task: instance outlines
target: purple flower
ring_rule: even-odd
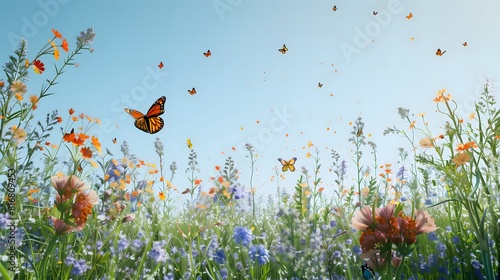
[[[124,237],[122,238],[118,241],[118,251],[120,252],[124,250],[128,247],[130,243],[127,239],[127,238]]]
[[[251,232],[247,227],[237,226],[234,228],[234,232],[233,237],[236,243],[244,246],[248,246],[248,244],[250,244],[254,238],[254,237]]]
[[[342,160],[340,167],[340,176],[343,180],[343,178],[346,173],[347,166],[346,165],[346,160]]]
[[[0,212],[0,229],[7,229],[8,226],[11,222],[9,213],[1,214]]]
[[[76,260],[73,264],[73,266],[70,273],[73,275],[76,275],[81,276],[91,267],[86,264],[85,260],[81,259],[83,260]]]
[[[166,262],[167,258],[167,255],[165,249],[162,247],[167,243],[164,241],[155,241],[151,250],[148,254],[149,257],[152,258],[158,263],[162,262]]]
[[[270,257],[269,256],[269,252],[265,247],[265,246],[261,244],[259,245],[254,245],[250,246],[249,252],[249,256],[251,260],[255,261],[256,259],[259,264],[259,265],[263,265],[269,262]]]
[[[406,173],[407,171],[404,166],[402,166],[397,173],[396,176],[398,178],[402,181],[405,180],[406,176]]]
[[[228,271],[227,268],[223,268],[219,271],[221,278],[222,279],[227,279],[228,275]]]

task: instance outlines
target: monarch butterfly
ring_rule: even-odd
[[[188,90],[189,94],[191,95],[195,95],[196,93],[196,91],[194,87],[193,86],[192,90]]]
[[[283,54],[285,54],[288,50],[288,49],[284,43],[283,46],[281,49],[278,50]]]
[[[282,171],[285,172],[289,170],[292,172],[296,171],[295,170],[295,166],[294,165],[297,159],[298,158],[294,157],[288,161],[285,160],[281,158],[278,158],[278,160],[282,165]]]
[[[332,9],[334,12],[338,10],[337,6],[335,5]]]
[[[159,69],[162,69],[164,66],[163,62],[160,62],[160,64],[158,66]]]
[[[414,15],[410,12],[406,17],[409,21],[413,16]]]
[[[205,57],[207,57],[211,56],[211,52],[209,49],[208,51],[203,53]]]
[[[153,104],[148,111],[146,115],[136,110],[132,109],[124,108],[125,112],[129,113],[135,120],[134,125],[139,129],[148,133],[153,134],[158,132],[162,129],[164,125],[164,120],[158,116],[164,113],[164,105],[166,101],[165,95],[156,100]]]
[[[462,45],[465,47],[468,45],[467,42],[464,42]]]
[[[362,266],[361,264],[362,274],[364,279],[371,279],[375,278],[375,273],[373,269],[369,267],[365,261],[364,260]]]
[[[445,52],[446,54],[446,49],[445,51],[441,51],[441,49],[437,49],[436,54],[438,56],[442,56]]]
[[[379,12],[373,11],[373,15],[376,16],[378,13]]]
[[[323,84],[319,82],[318,83],[318,87],[321,88],[322,88]]]

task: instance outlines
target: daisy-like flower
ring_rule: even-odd
[[[351,227],[358,230],[365,230],[374,224],[375,219],[374,219],[372,211],[370,207],[371,206],[365,206],[353,216],[352,221]]]
[[[416,234],[425,233],[429,233],[434,231],[438,228],[437,227],[434,220],[426,211],[422,210],[418,210],[416,214],[415,221],[416,230],[417,230]]]
[[[102,150],[101,148],[101,145],[98,138],[94,136],[92,136],[91,139],[92,144],[96,149],[100,154]]]
[[[53,53],[55,60],[58,60],[59,59],[60,55],[59,51],[54,41],[51,41],[51,44],[53,48]]]
[[[13,139],[18,143],[22,143],[25,141],[27,134],[25,130],[16,126],[12,126],[10,129],[13,135]]]
[[[82,147],[80,150],[81,153],[84,158],[88,159],[92,157],[92,152],[90,148],[88,147]]]
[[[70,108],[68,111],[71,116],[74,112],[75,112],[73,108]]]
[[[457,167],[466,163],[470,160],[471,156],[466,152],[459,152],[452,160],[452,161]]]
[[[160,200],[163,201],[166,199],[166,195],[162,192],[158,192],[160,193],[158,195]]]
[[[447,94],[446,97],[444,93],[447,91],[445,89],[441,89],[443,90],[438,91],[437,96],[435,97],[433,101],[437,103],[444,103],[452,99],[452,98],[451,94]]]
[[[52,33],[53,32],[55,37],[58,38],[62,39],[63,38],[61,33],[58,31],[54,29],[52,29]]]
[[[422,138],[419,142],[420,147],[425,148],[433,148],[434,146],[432,140],[426,137],[427,138]]]
[[[35,73],[40,74],[42,74],[45,69],[44,64],[39,60],[35,60],[33,63],[32,67],[35,72]]]
[[[90,188],[82,181],[76,176],[54,176],[50,179],[53,185],[57,192],[56,199],[56,207],[58,203],[63,203],[67,200],[71,198],[73,194],[85,191]]]
[[[26,86],[23,82],[19,81],[14,81],[11,85],[10,90],[11,92],[21,94],[19,95],[23,95],[27,92],[27,88]]]

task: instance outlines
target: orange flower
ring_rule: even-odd
[[[218,177],[218,181],[221,185],[224,181],[224,178],[221,176]]]
[[[27,135],[26,131],[22,128],[18,128],[17,126],[13,126],[10,128],[12,135],[13,139],[18,143],[23,143],[25,140]]]
[[[320,187],[318,190],[318,193],[322,193],[324,191],[324,187]]]
[[[100,154],[101,151],[101,145],[98,138],[94,136],[92,136],[91,140],[93,145]]]
[[[54,29],[52,29],[52,31],[54,34],[56,38],[61,38],[62,40],[62,34],[61,33]]]
[[[434,147],[433,144],[432,140],[426,137],[427,138],[423,138],[419,141],[419,145],[423,148],[432,148]]]
[[[83,113],[81,113],[78,117],[81,119],[85,118],[85,114]]]
[[[470,141],[464,144],[459,144],[456,150],[460,152],[465,151],[471,148],[476,148],[478,147],[474,141]]]
[[[471,156],[466,152],[459,152],[452,160],[452,161],[457,167],[466,163],[470,160]]]
[[[219,171],[220,170],[220,166],[216,165],[215,168],[216,171]]]
[[[89,187],[76,176],[62,176],[60,177],[56,176],[51,177],[51,181],[53,185],[57,192],[56,197],[56,207],[62,204],[68,200],[72,198],[73,194],[80,192],[86,191]]]
[[[74,112],[75,112],[73,108],[70,108],[68,111],[71,116]]]
[[[57,117],[57,122],[60,123],[64,122],[63,121],[62,117],[60,116]]]
[[[35,72],[35,73],[40,74],[42,74],[45,69],[44,64],[39,60],[35,60],[32,67]]]
[[[92,152],[90,148],[86,147],[82,147],[80,150],[81,153],[84,158],[88,159],[92,157]]]
[[[30,100],[31,105],[32,103],[32,109],[35,110],[37,109],[37,104],[39,100],[39,97],[35,95],[31,95],[29,98]]]
[[[203,181],[201,179],[197,179],[194,181],[194,185],[198,185]]]
[[[450,100],[451,100],[452,97],[451,94],[449,94],[445,96],[444,94],[446,90],[445,89],[441,89],[443,90],[438,91],[437,95],[433,101],[437,103],[442,102],[440,103],[444,103]]]
[[[76,196],[76,198],[72,208],[72,217],[75,218],[75,223],[77,226],[77,230],[82,230],[86,223],[88,215],[92,214],[92,206],[98,203],[98,199],[97,195],[95,191],[92,190],[88,193],[79,192]]]
[[[65,52],[68,52],[69,51],[69,47],[68,43],[66,39],[63,39],[62,43],[62,47]]]
[[[5,83],[3,82],[5,81],[0,81],[0,87],[3,87]]]
[[[166,195],[162,192],[159,192],[159,195],[158,193],[160,200],[164,201],[166,199]]]
[[[412,121],[412,122],[409,127],[409,129],[413,129],[416,123],[416,121]]]

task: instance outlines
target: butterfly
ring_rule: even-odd
[[[116,144],[117,140],[115,137],[114,139],[112,139],[113,144]]]
[[[211,51],[210,50],[206,50],[208,51],[203,53],[205,57],[207,57],[211,56]]]
[[[196,93],[196,91],[194,87],[193,86],[192,90],[188,90],[189,94],[191,95],[195,95]]]
[[[333,11],[337,11],[338,9],[336,5],[332,8]]]
[[[446,50],[444,51],[440,51],[442,50],[438,48],[436,52],[437,57],[438,56],[442,56],[445,52],[446,54]]]
[[[375,273],[373,269],[368,266],[366,262],[363,261],[363,263],[361,267],[364,280],[365,279],[374,279],[375,277]]]
[[[464,42],[462,45],[465,47],[468,45],[467,42]]]
[[[289,170],[292,172],[296,171],[295,170],[295,166],[294,165],[297,159],[296,156],[288,161],[281,159],[283,158],[278,158],[278,160],[282,165],[282,171],[285,172]]]
[[[409,20],[413,17],[413,14],[411,12],[408,14],[409,15],[405,17]]]
[[[358,128],[357,132],[356,133],[356,137],[360,137],[362,135],[363,131],[361,128]]]
[[[162,129],[164,125],[164,120],[158,116],[164,113],[164,105],[166,101],[165,95],[156,100],[145,115],[137,110],[125,108],[125,112],[129,113],[135,120],[134,125],[139,129],[150,134],[154,134],[158,132]]]
[[[191,190],[189,188],[185,188],[187,189],[185,190],[180,194],[186,194],[190,192]]]
[[[378,13],[379,12],[373,11],[373,15],[376,16]]]
[[[162,69],[164,66],[163,62],[160,62],[160,64],[158,66],[159,69]]]
[[[192,142],[190,138],[188,138],[186,142],[187,145],[190,150],[191,148],[192,150],[193,146]]]
[[[319,82],[318,83],[318,87],[321,88],[322,88],[323,84]]]
[[[285,54],[288,50],[288,49],[285,44],[283,44],[283,48],[279,49],[279,51],[283,54]]]

